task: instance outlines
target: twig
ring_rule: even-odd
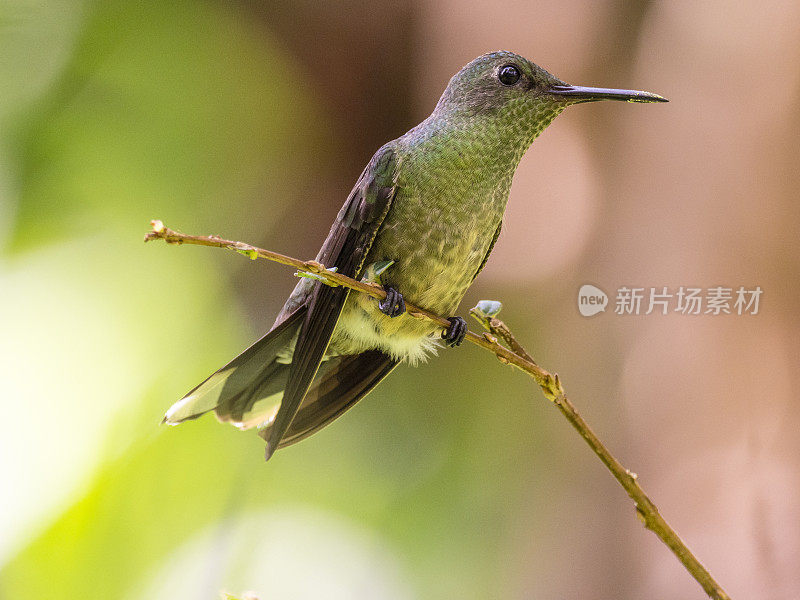
[[[302,272],[313,274],[322,280],[326,280],[331,284],[344,286],[364,293],[378,299],[384,299],[386,294],[380,286],[356,280],[327,269],[317,261],[304,261],[275,252],[255,247],[241,242],[224,239],[218,236],[199,236],[184,234],[168,228],[161,221],[155,220],[151,222],[153,230],[145,235],[144,242],[160,239],[171,244],[189,244],[224,248],[244,254],[253,260],[262,258],[293,267]],[[499,344],[495,336],[487,332],[482,335],[467,331],[465,339],[494,353],[502,362],[516,366],[530,374],[540,386],[549,388],[553,386],[553,377],[549,373]],[[450,325],[449,321],[429,311],[406,302],[407,313],[416,318],[426,318],[446,330]],[[555,398],[548,396],[551,400]]]
[[[518,367],[534,379],[547,399],[553,402],[608,469],[634,502],[637,515],[646,527],[654,533],[668,546],[690,574],[698,581],[710,598],[717,600],[731,600],[728,595],[693,554],[660,514],[657,508],[638,483],[636,474],[625,468],[607,449],[580,415],[567,397],[557,374],[552,374],[538,366],[504,323],[492,315],[483,313],[477,307],[470,312],[488,331],[481,335],[468,330],[465,339],[493,353],[501,362]],[[161,239],[170,244],[190,244],[226,248],[246,255],[253,259],[262,258],[293,267],[304,273],[311,273],[328,285],[344,286],[379,299],[385,298],[386,294],[379,286],[354,279],[327,269],[317,261],[304,261],[237,241],[226,240],[217,236],[197,236],[184,234],[168,228],[159,220],[151,221],[153,230],[145,235],[144,242]],[[407,311],[412,317],[428,319],[445,329],[451,324],[442,317],[406,302]],[[498,337],[508,344],[508,349],[498,342]]]
[[[599,439],[566,396],[562,387],[552,400],[569,422],[579,433],[632,499],[638,516],[645,526],[656,534],[675,554],[687,570],[701,585],[708,595],[716,600],[729,600],[729,597],[659,513],[657,508],[638,483],[638,476],[626,468],[616,459]],[[504,323],[495,317],[478,317],[485,327],[508,343],[521,357],[533,363],[533,359],[519,343]],[[559,381],[557,373],[554,377],[557,386]]]

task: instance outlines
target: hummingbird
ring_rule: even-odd
[[[471,283],[482,270],[498,238],[514,172],[531,143],[568,105],[605,100],[636,102],[667,102],[666,98],[649,92],[569,85],[523,57],[505,50],[478,56],[452,77],[430,116],[402,136],[383,145],[370,160],[338,214],[315,260],[345,275],[381,283],[387,295],[381,302],[343,287],[331,287],[309,278],[301,278],[268,333],[185,395],[167,411],[163,422],[175,425],[213,411],[218,419],[242,429],[256,428],[266,442],[265,457],[320,430],[360,400],[401,362],[417,363],[436,351],[440,337],[449,348],[460,345],[468,329],[462,316],[449,316],[446,330],[406,313],[405,300],[440,315],[453,315]]]

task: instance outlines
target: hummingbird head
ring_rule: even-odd
[[[494,122],[492,129],[502,132],[509,142],[516,138],[525,149],[562,110],[572,104],[604,100],[620,100],[632,102],[666,102],[666,98],[647,92],[573,86],[568,84],[521,56],[511,52],[501,51],[482,55],[466,65],[452,78],[434,110],[433,116],[457,123],[461,127],[474,127],[481,130],[487,122]]]

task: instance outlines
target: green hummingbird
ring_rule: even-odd
[[[520,160],[535,138],[569,105],[602,100],[665,102],[663,97],[648,92],[571,86],[516,53],[504,51],[487,53],[471,61],[452,78],[430,116],[401,137],[380,147],[363,171],[334,222],[315,260],[348,276],[381,282],[387,294],[383,301],[306,278],[300,280],[269,332],[245,351],[197,386],[167,411],[164,422],[175,425],[213,410],[219,420],[243,429],[257,428],[266,442],[265,457],[316,432],[350,408],[403,361],[414,364],[436,350],[439,331],[447,346],[460,346],[466,332],[465,319],[453,315],[446,330],[406,314],[405,299],[440,315],[452,315],[469,287],[484,266],[498,238],[514,172]]]

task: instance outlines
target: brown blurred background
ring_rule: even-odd
[[[251,589],[264,598],[704,598],[703,592],[655,537],[643,529],[627,497],[571,428],[525,378],[472,346],[447,352],[419,368],[401,367],[365,401],[325,431],[263,463],[260,440],[207,419],[168,431],[155,426],[170,403],[266,330],[295,282],[288,270],[205,249],[141,246],[140,239],[151,217],[191,233],[217,233],[301,257],[313,257],[354,181],[375,150],[428,115],[450,76],[473,57],[497,48],[519,52],[570,83],[651,90],[671,99],[668,105],[593,104],[570,108],[534,143],[517,172],[502,234],[490,261],[462,304],[462,314],[480,298],[503,300],[503,317],[542,365],[558,372],[578,409],[651,495],[664,515],[733,598],[793,599],[800,584],[800,442],[797,403],[799,229],[797,149],[800,82],[800,5],[796,2],[347,2],[343,3],[179,0],[175,3],[11,2],[0,9],[0,243],[0,379],[6,383],[1,428],[4,514],[0,519],[0,595],[5,597],[204,598]],[[621,287],[762,287],[758,315],[615,315],[614,294]],[[611,296],[607,312],[586,319],[577,311],[577,291],[590,282]]]

